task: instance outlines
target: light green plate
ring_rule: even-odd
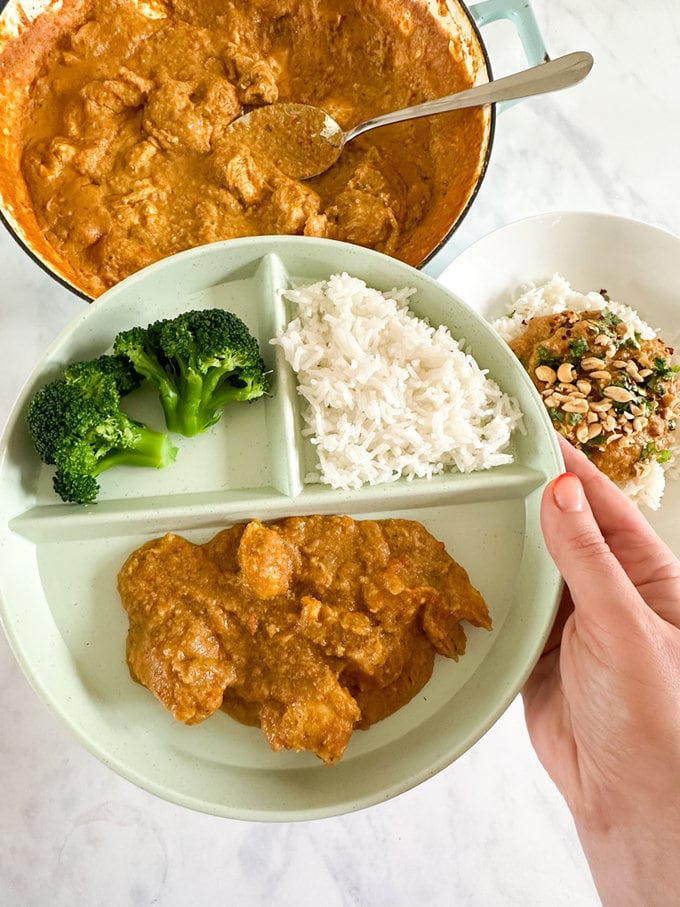
[[[541,650],[556,609],[561,584],[542,542],[538,508],[544,484],[563,467],[551,426],[526,374],[482,318],[434,280],[384,255],[334,241],[289,237],[268,237],[222,242],[183,253],[131,276],[92,304],[53,344],[19,398],[0,446],[0,587],[4,628],[14,652],[33,687],[93,754],[129,780],[166,799],[208,813],[249,820],[289,821],[341,814],[384,801],[420,783],[452,763],[496,721],[516,695]],[[272,753],[259,729],[243,727],[221,712],[193,728],[175,722],[150,693],[130,679],[124,658],[127,621],[116,590],[116,574],[129,553],[148,539],[174,530],[199,543],[234,521],[318,512],[377,518],[395,516],[419,520],[445,544],[486,598],[495,624],[492,633],[470,628],[468,652],[459,663],[439,657],[431,681],[409,705],[368,731],[356,731],[342,760],[330,769],[309,753]],[[293,281],[321,279],[344,270],[378,289],[414,286],[411,308],[434,323],[445,323],[505,391],[519,399],[527,430],[514,441],[515,464],[473,474],[447,476],[342,492],[319,485],[303,486],[306,452],[299,433],[298,403],[293,377],[268,341],[286,318],[279,291]],[[104,473],[99,504],[84,507],[60,504],[51,488],[51,469],[41,467],[24,425],[30,395],[67,362],[106,353],[117,331],[191,308],[221,306],[241,315],[258,337],[276,377],[273,397],[250,406],[232,407],[207,435],[181,441],[177,462],[163,471],[123,468]],[[133,414],[160,428],[158,405],[142,391]]]

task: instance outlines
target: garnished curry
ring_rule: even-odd
[[[680,369],[672,364],[673,351],[659,339],[643,339],[631,325],[607,309],[579,312],[567,311],[530,319],[524,332],[510,343],[538,389],[555,428],[578,448],[582,449],[598,467],[615,481],[624,482],[645,475],[654,461],[664,463],[671,455],[670,444],[680,413]]]
[[[150,689],[177,720],[194,725],[221,709],[243,723],[261,727],[272,749],[311,750],[328,765],[340,760],[355,728],[367,728],[409,702],[430,678],[437,653],[457,660],[466,650],[466,636],[462,621],[490,630],[491,619],[484,600],[470,582],[467,573],[420,523],[399,519],[354,521],[350,517],[313,515],[261,523],[255,520],[224,530],[201,546],[172,533],[149,542],[131,554],[119,573],[119,591],[130,621],[126,655],[132,677]]]

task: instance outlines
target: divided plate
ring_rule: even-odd
[[[13,651],[33,687],[92,753],[130,781],[168,800],[209,813],[248,820],[289,821],[341,814],[383,801],[418,784],[453,762],[493,724],[514,698],[541,651],[557,607],[561,582],[541,540],[539,506],[544,484],[563,467],[550,423],[526,374],[481,317],[433,279],[389,257],[349,244],[295,237],[260,237],[213,244],[182,253],[131,276],[92,304],[54,343],[21,393],[0,444],[0,614]],[[342,760],[330,769],[309,753],[272,753],[261,733],[218,713],[199,726],[177,724],[149,692],[130,679],[125,660],[127,620],[116,590],[116,574],[131,550],[170,530],[200,543],[233,522],[313,513],[346,513],[357,518],[399,517],[418,520],[446,544],[487,600],[495,626],[491,633],[468,627],[468,652],[458,663],[439,657],[430,683],[405,708],[367,731],[356,731]],[[289,318],[281,290],[345,271],[384,291],[403,285],[417,289],[409,304],[416,314],[449,327],[504,390],[519,399],[527,431],[515,434],[513,465],[466,475],[455,474],[346,491],[302,483],[314,450],[302,436],[294,376],[269,340]],[[103,474],[98,504],[85,507],[61,504],[51,488],[52,470],[39,464],[25,426],[25,412],[30,395],[69,362],[107,352],[117,332],[189,309],[221,306],[241,316],[257,336],[274,378],[272,397],[226,408],[221,421],[202,437],[180,439],[177,462],[161,471],[122,467]],[[155,392],[145,389],[126,399],[125,410],[156,428],[164,428]]]

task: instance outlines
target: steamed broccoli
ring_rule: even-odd
[[[120,398],[140,385],[141,379],[125,358],[117,356],[103,356],[91,361],[75,363],[67,367],[61,376],[40,388],[30,400],[27,417],[28,427],[37,453],[45,463],[57,466],[53,482],[55,491],[66,502],[89,503],[95,500],[100,487],[95,477],[105,470],[117,465],[130,465],[161,468],[175,460],[177,449],[164,433],[156,432],[139,422],[130,419],[120,408]]]
[[[63,375],[69,381],[76,382],[83,377],[87,380],[97,379],[101,376],[111,376],[115,381],[120,397],[125,396],[141,386],[143,379],[134,368],[132,364],[126,357],[118,355],[103,355],[96,359],[71,363],[65,369]]]
[[[221,309],[187,311],[174,318],[157,321],[144,328],[138,327],[119,333],[113,347],[116,354],[127,356],[138,372],[157,387],[168,429],[188,437],[202,433],[219,420],[223,406],[236,401],[250,401],[267,393],[267,377],[257,342],[243,321],[234,314]]]

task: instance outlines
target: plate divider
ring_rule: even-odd
[[[293,498],[302,492],[304,485],[303,464],[300,452],[302,445],[301,425],[297,402],[296,380],[280,348],[262,340],[268,345],[261,351],[271,374],[271,395],[267,402],[266,417],[272,486],[283,495]],[[279,256],[273,253],[267,253],[262,257],[254,276],[258,310],[258,320],[261,338],[272,338],[285,327],[288,321],[283,292],[290,284],[289,274]]]
[[[255,519],[267,520],[311,514],[373,514],[387,518],[397,512],[433,507],[475,504],[526,498],[547,480],[543,472],[518,465],[499,466],[490,471],[436,476],[429,479],[401,480],[395,483],[370,486],[355,490],[336,490],[320,484],[308,485],[295,497],[283,495],[273,488],[231,490],[227,493],[210,493],[172,496],[166,500],[142,498],[102,502],[91,507],[74,509],[69,505],[37,506],[16,517],[9,524],[11,531],[37,544],[49,542],[57,538],[61,541],[134,535],[149,535],[209,528],[222,529],[237,522]],[[495,481],[488,481],[491,471]]]

